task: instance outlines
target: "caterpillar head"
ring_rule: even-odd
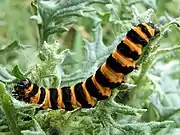
[[[25,80],[20,81],[14,86],[14,90],[12,91],[12,95],[18,100],[22,101],[29,102],[30,98],[29,99],[28,93],[30,92],[32,84],[30,80],[29,79],[25,79]]]
[[[160,33],[160,29],[153,24],[154,23],[148,22],[150,23],[146,23],[150,26],[152,26],[150,27],[154,29],[154,36],[158,35]]]

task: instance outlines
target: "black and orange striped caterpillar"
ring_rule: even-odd
[[[130,30],[112,53],[107,59],[97,70],[93,75],[83,82],[78,83],[74,86],[70,87],[71,86],[67,86],[60,88],[46,88],[40,87],[33,83],[28,79],[19,82],[14,86],[13,95],[16,99],[29,103],[34,103],[39,105],[43,109],[51,108],[52,109],[64,109],[68,111],[72,110],[79,107],[85,108],[89,108],[94,106],[97,102],[97,101],[106,99],[111,95],[112,89],[118,87],[122,83],[124,76],[131,72],[135,69],[135,61],[139,58],[142,53],[143,47],[145,47],[153,37],[160,33],[160,30],[151,23],[143,23],[138,25]]]

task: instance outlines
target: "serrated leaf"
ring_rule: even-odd
[[[41,0],[37,2],[38,10],[38,14],[31,17],[37,20],[42,20],[42,23],[38,23],[40,24],[39,31],[40,31],[41,45],[43,42],[48,40],[48,36],[57,32],[63,32],[69,29],[68,28],[67,26],[74,23],[74,21],[72,21],[68,20],[75,16],[80,17],[78,16],[91,17],[89,18],[94,19],[98,20],[97,18],[99,17],[95,16],[92,16],[87,14],[85,13],[91,12],[89,13],[96,11],[93,7],[89,6],[95,3],[103,4],[107,4],[108,2],[108,0],[75,0],[77,1],[69,0],[68,2],[66,1],[59,1],[55,0],[55,1],[50,0],[48,1]],[[66,18],[65,22],[64,19],[64,18]],[[73,18],[74,20],[76,19],[74,18]]]
[[[35,124],[34,126],[35,130],[35,131],[27,130],[23,130],[20,132],[24,135],[47,135],[45,133],[41,128],[38,122],[34,119],[33,120]]]
[[[151,19],[150,19],[152,15],[152,13],[155,11],[153,9],[149,9],[142,13],[140,13],[138,9],[133,5],[131,6],[133,13],[133,20],[132,18],[133,23],[137,25],[137,24],[146,22],[150,22]]]
[[[156,132],[160,130],[162,129],[160,128],[166,128],[166,127],[171,125],[175,122],[171,121],[166,121],[162,122],[154,122],[144,123],[140,124],[142,123],[136,124],[138,123],[132,124],[122,125],[121,127],[122,129],[120,130],[125,130],[125,134],[133,133],[134,132],[145,135],[149,135],[153,134],[153,131],[156,130]]]
[[[12,73],[17,79],[22,80],[24,79],[24,76],[21,70],[20,70],[18,65],[17,65],[13,68]]]

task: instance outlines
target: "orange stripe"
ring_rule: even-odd
[[[148,29],[148,30],[152,37],[154,36],[155,30],[145,23],[142,24]]]
[[[136,44],[132,42],[132,41],[127,38],[129,37],[125,37],[123,40],[123,44],[124,43],[132,50],[130,51],[137,52],[139,56],[140,55],[142,54],[142,46],[140,44]]]
[[[96,98],[90,96],[90,95],[85,86],[85,82],[83,82],[82,85],[83,90],[86,97],[86,99],[89,105],[90,103],[93,107],[95,105],[97,101]]]
[[[39,101],[41,92],[39,88],[38,91],[36,95],[30,98],[30,103],[35,103],[36,105]]]
[[[47,109],[47,108],[51,108],[50,96],[50,92],[48,88],[45,89],[46,93],[45,100],[43,104],[42,108]]]
[[[58,92],[58,96],[57,100],[58,106],[57,104],[58,108],[63,109],[61,108],[65,108],[65,106],[62,100],[62,89],[61,88],[57,88]]]
[[[117,73],[112,70],[110,70],[109,66],[108,68],[106,63],[104,63],[101,67],[100,69],[101,71],[105,76],[106,77],[112,82],[117,83],[117,82],[121,82],[124,75],[121,73]]]
[[[92,80],[95,86],[100,92],[103,96],[109,96],[107,97],[111,96],[111,89],[106,87],[101,86],[96,80],[94,74],[92,77]]]
[[[124,66],[129,67],[131,66],[135,68],[135,62],[130,58],[128,58],[121,54],[118,50],[114,50],[112,54],[113,58],[115,58],[120,64]]]
[[[133,29],[140,37],[144,39],[145,39],[148,43],[149,39],[146,35],[147,34],[145,34],[140,30],[142,29],[138,27],[134,27]]]
[[[73,108],[77,108],[81,106],[81,105],[76,99],[76,97],[74,91],[74,87],[70,87],[71,93],[71,101]]]

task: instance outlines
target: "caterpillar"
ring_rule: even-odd
[[[96,105],[97,101],[106,99],[111,96],[112,89],[116,88],[122,83],[124,76],[128,74],[134,70],[136,66],[135,61],[141,56],[143,49],[149,42],[155,36],[161,32],[154,24],[149,22],[150,23],[143,23],[136,26],[129,31],[128,31],[126,35],[106,60],[97,70],[95,73],[83,82],[78,83],[73,86],[65,86],[61,88],[46,88],[40,87],[33,83],[28,79],[23,80],[19,82],[14,86],[13,95],[16,99],[24,102],[37,104],[43,109],[51,108],[52,109],[64,109],[68,111],[72,110],[79,107],[86,108],[90,108]]]

